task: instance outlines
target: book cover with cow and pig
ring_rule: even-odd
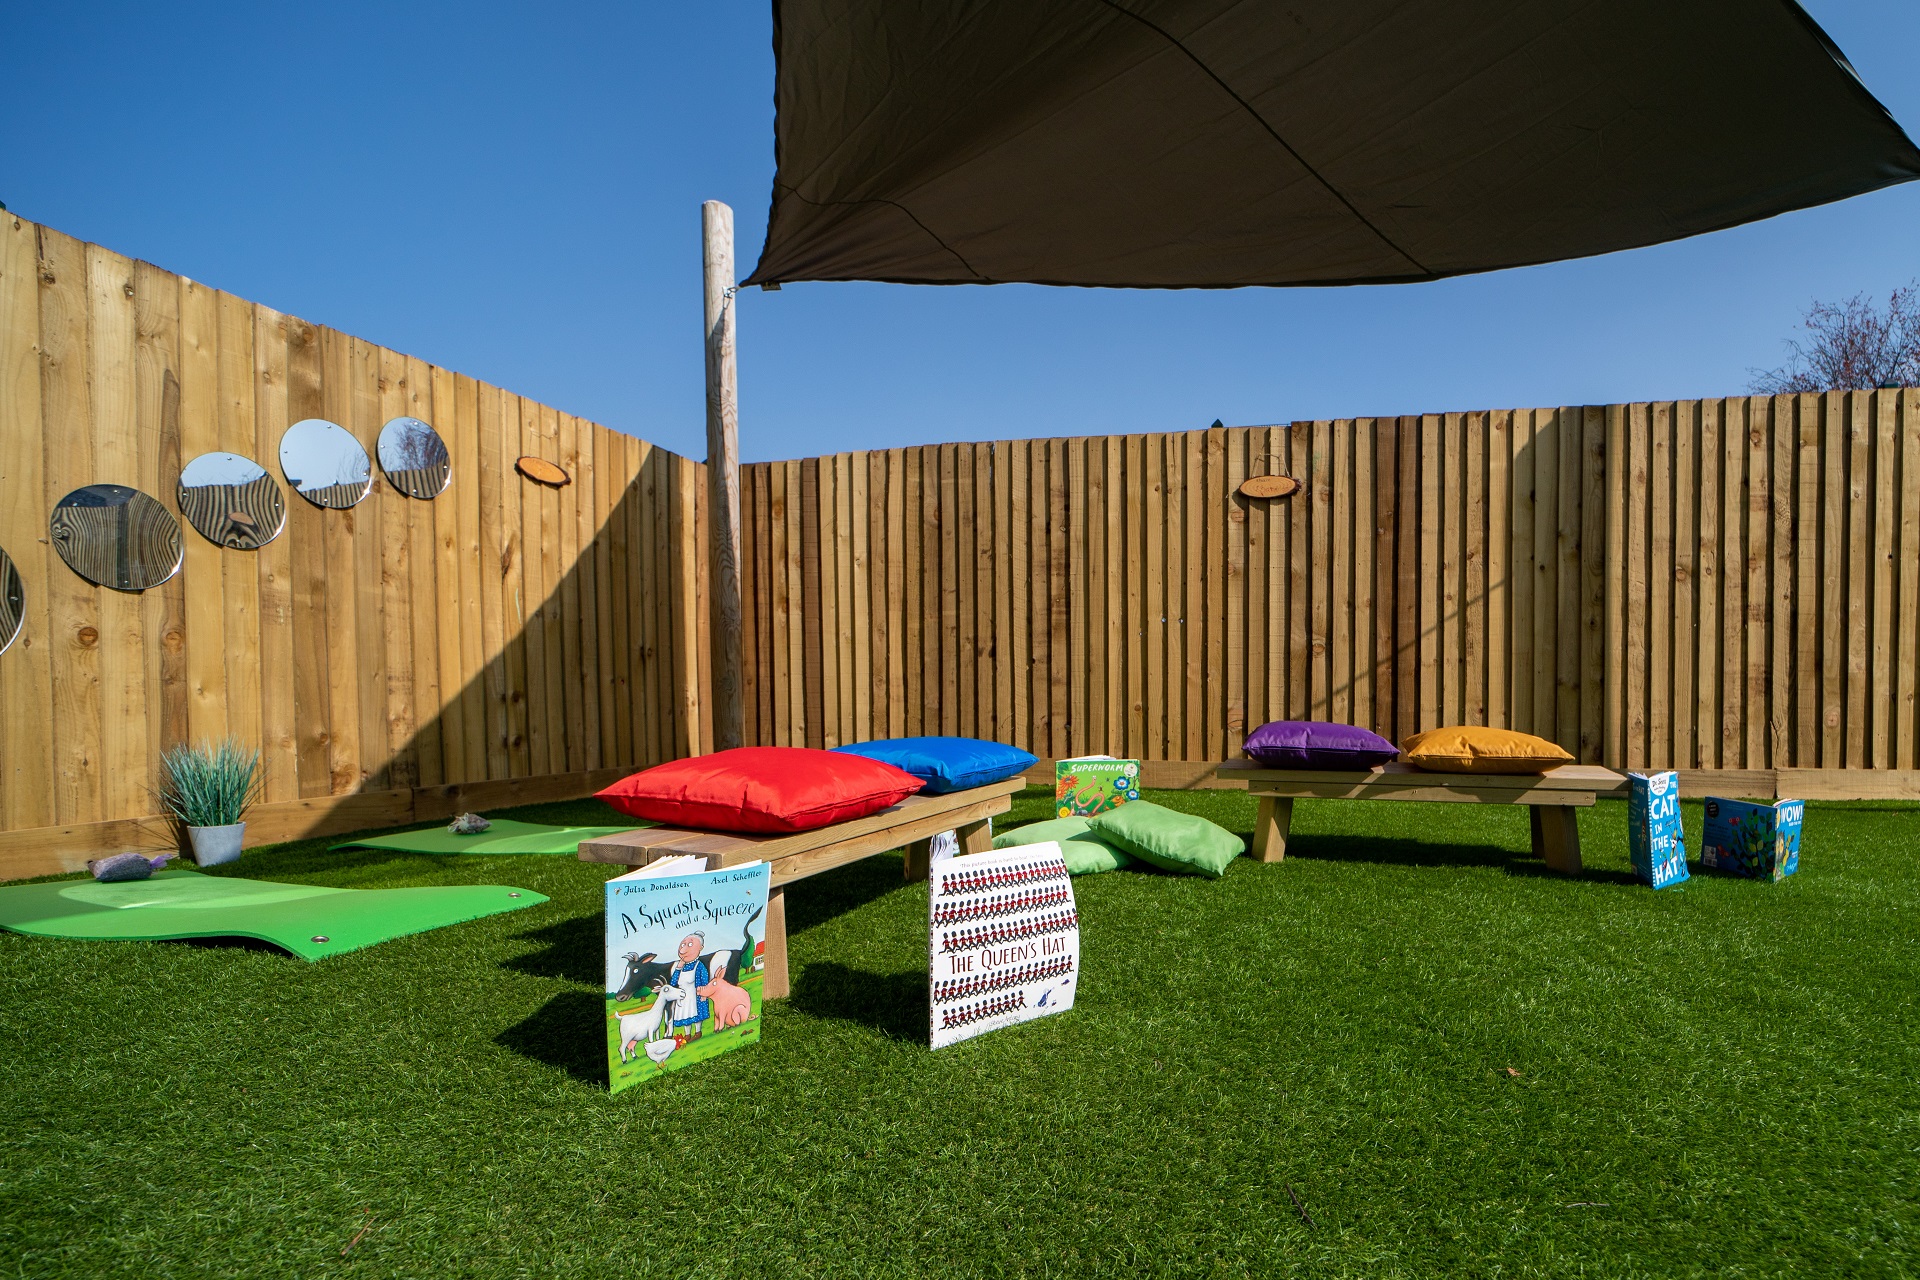
[[[704,857],[682,856],[658,861],[606,882],[606,1029],[611,1093],[757,1041],[760,1037],[766,912],[771,868],[764,861],[707,871]]]
[[[930,868],[930,1034],[933,1049],[1071,1008],[1077,987],[1080,952],[1077,909],[1061,847],[1051,842],[936,860]]]

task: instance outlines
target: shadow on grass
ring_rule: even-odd
[[[789,937],[827,920],[858,908],[904,887],[902,854],[890,853],[867,858],[804,880],[788,887],[786,894],[786,918]]]
[[[1294,837],[1288,841],[1287,857],[1299,859],[1425,867],[1491,868],[1516,877],[1556,879],[1567,878],[1528,853],[1517,852],[1502,846],[1432,842],[1386,837],[1324,836]],[[1587,867],[1578,878],[1599,883],[1640,885],[1631,873]]]
[[[572,917],[515,935],[515,940],[536,943],[541,949],[503,960],[499,967],[536,977],[555,978],[596,986],[604,982],[606,935],[604,917],[598,913]]]
[[[582,1083],[604,1088],[607,1080],[606,1009],[604,998],[588,992],[567,992],[556,995],[523,1021],[502,1031],[494,1040],[504,1048],[543,1065],[556,1068]]]
[[[791,1009],[811,1016],[855,1023],[876,1029],[891,1038],[926,1043],[930,1040],[928,1006],[928,976],[923,972],[877,974],[830,962],[813,962],[800,971],[789,998]]]
[[[358,848],[330,851],[331,841],[308,841],[249,851],[238,861],[204,869],[207,874],[252,877],[265,873],[284,875],[368,869],[427,856],[380,848]],[[200,870],[187,861],[184,869]],[[384,831],[374,834],[391,834]]]
[[[293,953],[278,945],[261,939],[236,935],[216,935],[211,936],[166,940],[174,943],[198,949],[221,950],[236,950],[265,953],[291,960],[299,959]]]

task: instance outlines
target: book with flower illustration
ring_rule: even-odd
[[[1782,800],[1771,803],[1755,803],[1708,796],[1705,805],[1702,864],[1706,868],[1740,876],[1778,881],[1797,872],[1805,805],[1801,800]]]
[[[1077,907],[1060,845],[1050,842],[935,860],[929,874],[930,938],[930,1034],[934,1050],[988,1032],[1072,1008],[1077,987],[1080,951]]]
[[[1104,755],[1093,755],[1056,761],[1056,812],[1058,817],[1092,816],[1139,798],[1140,763],[1136,760],[1127,760]]]
[[[761,861],[707,871],[704,857],[683,855],[657,861],[606,882],[606,1024],[610,1093],[754,1042],[760,1039],[766,911],[770,886],[770,865]]]

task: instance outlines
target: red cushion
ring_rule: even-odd
[[[922,789],[923,781],[895,767],[863,757],[823,750],[783,747],[745,747],[667,763],[636,773],[598,793],[598,797],[625,814],[674,826],[733,832],[784,833],[808,831],[875,813]]]

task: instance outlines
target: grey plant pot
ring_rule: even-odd
[[[195,862],[199,866],[204,867],[236,861],[241,855],[245,822],[227,825],[187,828]]]

